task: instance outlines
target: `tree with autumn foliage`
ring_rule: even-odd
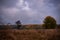
[[[56,21],[53,17],[49,16],[48,16],[44,19],[43,23],[44,21],[44,27],[47,29],[51,29],[56,28],[56,24],[57,26]]]

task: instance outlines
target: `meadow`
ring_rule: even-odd
[[[60,29],[37,29],[39,30],[33,29],[28,29],[30,30],[26,29],[21,30],[17,29],[6,29],[4,30],[0,30],[0,40],[60,40]]]

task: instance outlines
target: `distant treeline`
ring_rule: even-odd
[[[0,25],[0,29],[51,29],[60,28],[60,24],[59,26],[56,21],[53,17],[49,16],[48,16],[44,19],[43,24],[38,24],[40,25],[36,24],[32,25],[34,24],[31,25],[22,25],[20,21],[21,20],[19,20],[15,22],[17,24],[15,25],[10,25],[10,23],[9,23],[6,25]]]
[[[46,29],[41,25],[35,24],[37,25],[22,25],[20,29]],[[15,25],[8,25],[10,26],[6,25],[0,25],[0,29],[17,29],[17,26]],[[60,29],[60,24],[58,25],[57,26],[55,29]]]

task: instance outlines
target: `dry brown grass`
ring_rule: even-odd
[[[45,29],[33,30],[35,29],[28,30],[24,29],[26,30],[16,30],[18,29],[12,30],[13,29],[9,30],[11,29],[7,30],[0,30],[0,40],[60,40],[59,38],[60,36],[60,30],[54,29]]]

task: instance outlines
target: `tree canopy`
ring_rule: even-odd
[[[53,17],[49,16],[48,16],[44,19],[43,23],[44,21],[44,24],[45,28],[55,28],[56,26],[56,21]]]

